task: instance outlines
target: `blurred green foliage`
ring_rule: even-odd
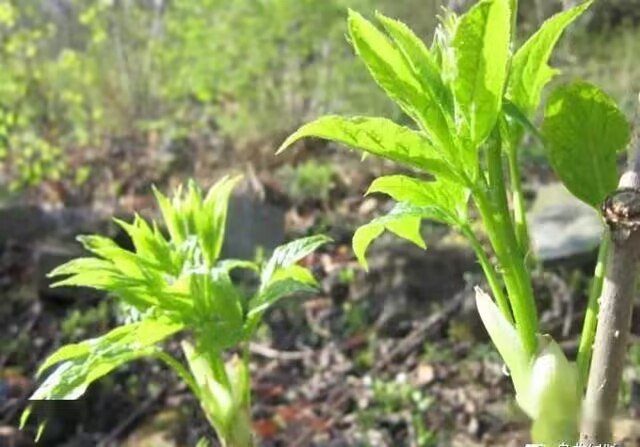
[[[345,38],[344,11],[349,7],[372,12],[376,7],[398,15],[411,14],[409,6],[418,0],[409,0],[398,6],[393,0],[197,0],[54,0],[46,2],[0,0],[0,155],[4,168],[4,182],[16,187],[33,186],[44,180],[58,180],[66,172],[70,149],[95,150],[118,138],[155,134],[158,141],[220,133],[239,143],[271,139],[328,110],[393,115],[399,114],[366,79],[366,71],[358,65]],[[425,9],[422,20],[430,22],[442,3],[437,0]],[[418,28],[431,30],[431,25]]]
[[[636,113],[637,101],[637,94],[640,90],[640,64],[637,56],[640,51],[640,29],[626,25],[612,30],[606,30],[598,33],[586,32],[578,33],[573,36],[571,51],[567,56],[567,63],[569,67],[566,71],[567,77],[588,79],[599,85],[603,86],[604,90],[616,98],[628,116],[632,116]]]
[[[105,300],[100,302],[97,306],[81,310],[76,308],[71,310],[66,316],[61,324],[61,330],[62,336],[65,341],[74,342],[92,335],[97,335],[96,332],[103,331],[108,328],[111,315],[111,307],[109,301]]]
[[[329,163],[323,163],[311,159],[297,166],[286,165],[278,171],[278,175],[282,180],[286,189],[287,195],[297,202],[303,202],[311,200],[315,200],[324,201],[328,200],[331,189],[333,186],[333,180],[335,173],[333,166]]]
[[[253,150],[256,142],[268,147],[302,123],[327,113],[378,115],[400,120],[400,113],[368,79],[367,71],[357,60],[345,36],[344,16],[348,7],[371,15],[375,9],[406,22],[424,39],[429,40],[443,6],[464,7],[465,0],[225,0],[65,0],[38,1],[0,0],[0,159],[3,165],[0,183],[17,188],[36,185],[45,180],[72,179],[76,184],[88,176],[86,170],[76,179],[74,173],[90,151],[97,151],[117,140],[139,145],[149,141],[166,146],[179,139],[209,143],[212,135],[228,137],[237,146]],[[578,32],[574,36],[578,46],[565,54],[561,65],[570,66],[568,73],[604,79],[616,97],[638,85],[635,30],[623,31],[600,38]],[[536,22],[538,3],[532,0],[521,8],[530,23]]]

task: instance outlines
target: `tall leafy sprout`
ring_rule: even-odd
[[[457,229],[469,240],[485,273],[495,301],[478,289],[477,302],[482,320],[511,373],[519,404],[534,421],[532,436],[536,442],[558,443],[577,437],[584,377],[573,362],[568,361],[555,341],[539,333],[536,305],[528,267],[530,251],[517,151],[525,131],[530,131],[547,145],[554,168],[579,198],[594,205],[615,188],[615,153],[627,144],[626,121],[613,102],[595,87],[581,83],[552,94],[542,134],[531,122],[540,103],[542,90],[558,71],[549,66],[550,55],[564,30],[591,5],[591,0],[551,17],[519,50],[514,50],[516,0],[481,0],[460,16],[448,13],[435,33],[434,41],[429,47],[402,23],[377,13],[381,29],[354,11],[349,11],[348,36],[356,52],[375,81],[415,124],[407,128],[384,118],[325,116],[301,127],[282,144],[280,152],[304,137],[321,137],[413,168],[416,176],[394,175],[377,178],[368,191],[386,194],[398,202],[390,212],[357,229],[352,242],[356,255],[366,269],[366,250],[372,242],[386,230],[425,248],[419,229],[422,219],[436,220]],[[474,203],[489,240],[492,252],[485,251],[470,221],[468,211],[469,201]],[[570,163],[573,156],[585,162]],[[565,133],[563,124],[572,121]],[[575,192],[574,185],[586,193]]]
[[[250,385],[247,344],[258,326],[265,311],[284,296],[313,291],[316,284],[311,272],[296,263],[329,240],[324,235],[299,239],[277,248],[265,265],[243,260],[219,259],[224,237],[229,196],[240,178],[223,178],[205,194],[192,182],[185,189],[179,188],[172,199],[155,190],[168,238],[156,223],[150,224],[137,215],[132,223],[115,220],[131,238],[136,251],[130,251],[101,236],[83,236],[78,239],[93,256],[73,260],[55,269],[49,276],[61,278],[54,286],[84,286],[106,291],[137,310],[141,316],[139,321],[120,326],[100,337],[64,346],[52,354],[41,366],[38,373],[44,380],[32,396],[31,400],[54,399],[76,399],[83,395],[89,385],[125,363],[142,358],[155,358],[167,364],[183,379],[197,398],[224,446],[243,447],[253,445],[250,422]],[[255,271],[259,275],[260,283],[255,293],[248,296],[231,280],[230,271],[239,268]],[[187,366],[163,349],[159,343],[178,333],[184,333],[182,344]],[[238,347],[241,353],[225,363],[225,352]],[[23,418],[23,424],[28,416],[28,410]]]

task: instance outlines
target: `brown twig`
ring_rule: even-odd
[[[249,343],[249,349],[252,354],[256,354],[269,359],[273,359],[283,361],[298,361],[307,359],[314,355],[314,351],[310,350],[302,351],[281,351],[256,343]]]
[[[618,189],[605,202],[603,209],[605,220],[610,228],[612,241],[603,286],[592,360],[587,387],[581,431],[581,441],[590,445],[612,442],[612,421],[617,405],[620,384],[625,361],[640,257],[640,149],[637,138],[629,156],[628,168],[621,178]]]

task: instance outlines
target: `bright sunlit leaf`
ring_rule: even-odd
[[[452,86],[456,105],[469,130],[471,141],[475,144],[481,143],[486,139],[496,123],[501,107],[504,87],[507,77],[507,68],[509,57],[509,47],[511,28],[511,16],[509,0],[483,0],[475,5],[459,20],[453,42],[456,71]]]
[[[399,125],[385,118],[325,116],[304,125],[288,138],[281,146],[278,152],[281,152],[300,139],[307,137],[316,137],[338,142],[347,146],[412,167],[421,169],[439,176],[455,179],[460,177],[444,158],[441,152],[433,146],[424,134]]]
[[[547,103],[542,131],[545,141],[551,165],[569,191],[578,198],[592,206],[598,208],[607,195],[616,189],[618,181],[617,164],[617,154],[626,147],[630,139],[629,123],[612,98],[598,88],[585,82],[575,83],[557,88],[552,94]]]
[[[549,67],[548,63],[555,46],[566,28],[591,6],[592,1],[587,1],[579,5],[559,13],[544,22],[538,31],[518,50],[513,59],[508,88],[508,96],[513,103],[529,117],[533,115],[539,104],[542,90],[555,75],[558,71]]]

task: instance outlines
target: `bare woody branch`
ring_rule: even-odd
[[[620,180],[618,189],[603,204],[603,213],[605,220],[611,231],[612,240],[602,292],[592,362],[587,387],[581,431],[581,442],[592,445],[612,442],[612,422],[617,405],[620,385],[625,362],[640,256],[640,149],[637,133],[632,146],[627,169]],[[636,133],[640,130],[636,124]]]

